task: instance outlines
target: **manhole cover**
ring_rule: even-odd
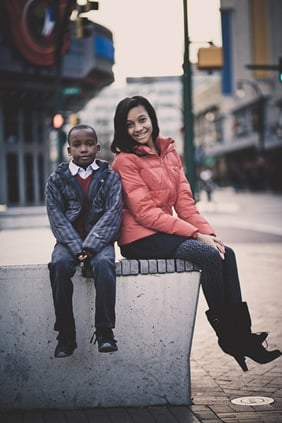
[[[274,400],[273,399],[269,397],[253,396],[245,396],[247,397],[242,397],[233,399],[230,401],[234,404],[239,405],[253,406],[260,405],[264,405],[269,404],[274,402]]]

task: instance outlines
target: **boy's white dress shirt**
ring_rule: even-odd
[[[77,173],[83,179],[85,179],[94,171],[98,169],[99,167],[95,160],[85,169],[79,166],[78,166],[71,160],[69,163],[69,167],[70,171],[74,177]]]

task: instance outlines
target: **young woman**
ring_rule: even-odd
[[[261,345],[268,333],[252,334],[251,329],[251,321],[246,301],[242,302],[240,286],[235,255],[232,249],[224,245],[213,229],[197,209],[179,157],[176,152],[173,139],[160,137],[156,111],[145,97],[137,96],[121,100],[117,106],[114,119],[114,137],[111,148],[116,155],[112,167],[121,177],[124,199],[123,217],[119,245],[123,256],[127,258],[176,258],[188,260],[198,265],[201,269],[201,284],[209,309],[206,313],[208,319],[218,337],[218,343],[224,352],[233,356],[244,371],[248,370],[245,361],[246,356],[259,363],[267,363],[282,355],[279,350],[268,351]]]

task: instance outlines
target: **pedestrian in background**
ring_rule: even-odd
[[[218,343],[224,352],[233,356],[243,370],[247,370],[245,356],[259,363],[267,363],[282,355],[279,350],[267,351],[262,345],[268,333],[252,334],[251,329],[251,320],[247,304],[242,299],[235,255],[232,249],[224,245],[213,229],[196,207],[189,184],[185,176],[181,161],[175,149],[173,139],[159,136],[159,128],[156,114],[154,109],[147,99],[141,96],[134,96],[120,101],[116,109],[114,119],[114,136],[111,149],[116,154],[112,168],[120,174],[123,189],[124,201],[123,217],[119,242],[122,255],[129,259],[143,259],[174,258],[189,260],[201,268],[201,284],[209,309],[206,313],[208,319],[218,337]]]
[[[206,193],[208,202],[211,202],[212,200],[212,193],[215,187],[215,185],[213,181],[213,174],[211,169],[203,169],[200,173],[200,190],[204,190]]]
[[[57,338],[58,342],[55,351],[55,357],[60,358],[72,355],[77,345],[75,323],[72,304],[73,289],[72,278],[78,264],[87,266],[94,279],[96,291],[95,318],[96,338],[99,352],[110,352],[117,351],[117,347],[112,330],[115,326],[115,308],[116,286],[115,260],[114,243],[117,239],[121,222],[122,204],[121,187],[119,175],[111,170],[107,162],[95,159],[100,149],[97,139],[96,131],[90,126],[81,124],[73,127],[68,133],[68,154],[72,158],[69,163],[61,163],[55,172],[50,175],[46,188],[46,201],[48,217],[52,231],[57,241],[53,251],[49,269],[56,319],[54,329],[59,332]]]

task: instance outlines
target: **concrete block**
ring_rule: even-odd
[[[149,259],[151,260],[148,260],[149,266],[149,272],[150,274],[154,274],[157,273],[158,269],[157,268],[157,260],[153,259]]]
[[[158,273],[166,273],[166,260],[164,259],[158,259],[157,261],[157,265]]]
[[[167,273],[171,273],[175,272],[175,268],[176,264],[175,263],[175,259],[167,259],[166,262],[166,271]]]
[[[64,359],[55,359],[53,355],[56,344],[56,334],[53,330],[54,320],[54,312],[47,266],[6,266],[0,268],[0,405],[1,409],[63,408],[69,409],[95,407],[141,406],[169,404],[191,404],[190,354],[199,289],[199,272],[191,272],[119,276],[117,278],[116,328],[114,332],[117,340],[119,351],[111,354],[98,353],[97,346],[89,343],[94,330],[95,289],[93,279],[81,277],[79,269],[73,279],[74,285],[74,311],[76,322],[78,347],[72,356]]]
[[[137,275],[139,272],[139,265],[138,260],[130,260],[130,274],[133,275]]]
[[[131,270],[130,261],[126,259],[122,259],[124,260],[121,260],[122,270],[122,275],[129,275],[131,274]]]
[[[148,260],[145,260],[141,259],[143,260],[139,260],[140,272],[142,274],[148,274],[149,272],[149,265]]]

